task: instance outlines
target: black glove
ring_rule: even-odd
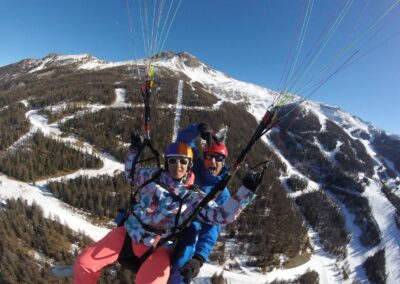
[[[144,141],[144,137],[141,131],[136,129],[131,133],[131,143],[130,148],[133,149],[139,149],[141,148]]]
[[[217,145],[221,145],[220,144],[217,137],[214,132],[214,131],[209,125],[204,123],[200,123],[198,126],[198,130],[199,130],[201,138],[205,140],[208,146],[210,146],[213,140]]]
[[[256,192],[263,179],[264,173],[263,171],[258,173],[251,172],[247,173],[242,180],[243,185],[247,188],[254,193]]]
[[[180,272],[183,278],[184,283],[190,283],[192,279],[196,277],[197,276],[199,272],[201,267],[205,261],[203,257],[201,255],[195,254],[192,259],[191,259],[184,264],[184,265],[180,270]]]

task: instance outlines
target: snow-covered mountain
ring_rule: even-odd
[[[275,165],[257,202],[233,225],[226,229],[218,245],[216,259],[226,265],[205,264],[197,281],[201,284],[215,273],[220,274],[225,269],[222,275],[232,283],[264,283],[279,279],[289,282],[302,275],[307,283],[307,273],[316,272],[320,283],[400,283],[400,137],[391,135],[336,107],[309,100],[281,120],[278,126],[263,137],[262,145],[255,148],[248,158],[249,165],[262,158],[273,160]],[[60,173],[26,182],[14,175],[0,175],[0,197],[3,203],[12,198],[22,197],[30,203],[34,201],[42,207],[46,216],[56,217],[74,231],[83,231],[95,241],[107,232],[106,227],[93,225],[84,208],[79,212],[48,190],[48,182],[67,182],[81,176],[116,175],[122,171],[121,155],[113,149],[119,146],[123,150],[129,140],[129,129],[117,129],[119,124],[128,123],[120,120],[129,115],[126,110],[140,110],[142,103],[134,94],[140,82],[144,80],[149,59],[121,62],[107,62],[88,55],[58,55],[52,54],[42,59],[28,59],[0,68],[0,120],[3,124],[0,135],[0,163],[5,163],[13,152],[17,152],[39,130],[47,137],[82,152],[98,157],[104,165],[99,169],[79,169],[68,174]],[[154,139],[165,143],[173,138],[179,128],[201,119],[225,133],[230,153],[239,153],[249,138],[255,126],[278,95],[272,90],[237,80],[205,64],[186,52],[179,53],[165,52],[152,59],[151,63],[156,69],[157,96],[153,108],[157,110],[153,130]],[[108,122],[114,126],[110,136],[117,142],[108,144],[98,137],[89,135],[88,127],[96,128],[102,134]],[[25,117],[9,119],[12,108],[22,108]],[[301,99],[294,97],[292,102],[281,108],[281,114],[294,109],[293,105]],[[256,219],[257,232],[248,232],[251,218]],[[24,118],[29,124],[27,131],[21,131]],[[98,120],[107,118],[106,124]],[[14,138],[3,139],[7,135]]]

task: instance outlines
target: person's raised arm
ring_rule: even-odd
[[[249,172],[243,177],[242,182],[243,185],[233,194],[227,202],[220,206],[213,207],[209,206],[202,209],[197,217],[202,221],[211,224],[225,224],[232,223],[239,215],[242,211],[255,197],[255,193],[259,187],[262,181],[263,177],[263,172],[257,173]]]
[[[195,143],[196,139],[200,137],[201,138],[206,141],[207,145],[210,145],[212,141],[215,141],[219,146],[219,142],[214,132],[214,131],[208,124],[204,123],[194,123],[184,128],[180,131],[179,132],[177,136],[176,142],[180,142],[188,144],[195,152],[195,156],[197,156],[198,158],[199,151],[196,147]]]

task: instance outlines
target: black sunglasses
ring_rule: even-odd
[[[185,165],[189,163],[189,160],[184,158],[179,159],[175,158],[168,158],[168,164],[174,164],[178,162],[179,160],[180,164]]]
[[[204,159],[210,160],[215,159],[216,162],[221,162],[225,160],[225,156],[221,155],[214,155],[207,153],[206,153],[203,155]]]

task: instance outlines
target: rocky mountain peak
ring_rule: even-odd
[[[181,52],[179,52],[166,51],[158,54],[153,57],[155,60],[170,61],[168,62],[174,61],[180,65],[182,67],[186,67],[184,66],[191,68],[206,67],[206,65],[197,58],[191,54],[185,51]]]

